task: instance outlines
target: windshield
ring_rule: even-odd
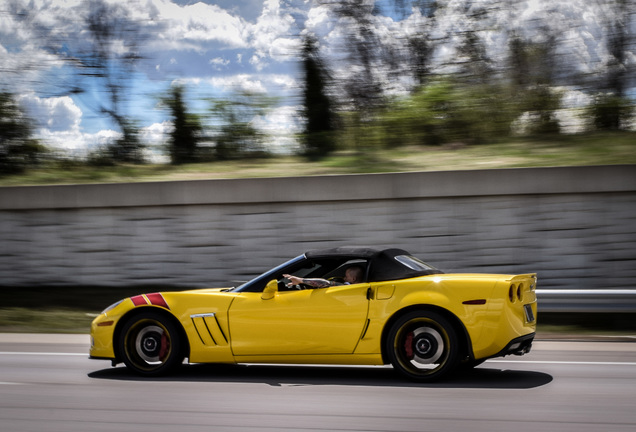
[[[291,266],[296,263],[305,259],[304,255],[300,255],[274,268],[239,286],[232,290],[236,292],[251,291],[259,291],[263,289],[254,287],[256,286],[264,285],[272,279],[278,279],[277,275],[284,269]]]

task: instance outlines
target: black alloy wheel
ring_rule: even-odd
[[[442,315],[433,311],[415,311],[406,314],[398,319],[391,328],[387,339],[386,352],[391,363],[396,370],[411,380],[419,382],[431,382],[444,377],[456,367],[459,359],[459,351],[458,340],[455,330],[447,319]]]
[[[175,325],[168,319],[156,311],[147,311],[133,317],[124,325],[119,342],[119,350],[127,367],[138,374],[146,376],[157,376],[164,375],[172,371],[182,363],[184,357],[181,348],[180,335]]]

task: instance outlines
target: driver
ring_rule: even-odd
[[[345,271],[344,283],[318,278],[303,278],[287,274],[282,275],[290,280],[287,286],[299,285],[302,284],[307,285],[313,288],[324,288],[324,287],[350,284],[361,283],[363,278],[363,269],[359,266],[351,266]]]

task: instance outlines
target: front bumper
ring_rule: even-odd
[[[91,344],[89,354],[90,359],[115,359],[115,354],[113,344],[113,340],[115,325],[114,321],[110,320],[104,315],[100,315],[91,323]]]

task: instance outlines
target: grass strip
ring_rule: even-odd
[[[141,182],[241,178],[253,178],[396,172],[466,170],[532,167],[630,164],[636,164],[636,132],[616,132],[515,138],[505,138],[498,142],[470,145],[412,146],[392,148],[369,147],[356,151],[349,150],[337,152],[319,161],[309,161],[299,156],[289,155],[273,155],[267,158],[207,162],[178,165],[159,164],[121,165],[109,167],[94,167],[79,161],[51,161],[22,174],[0,177],[0,186],[94,183]]]

